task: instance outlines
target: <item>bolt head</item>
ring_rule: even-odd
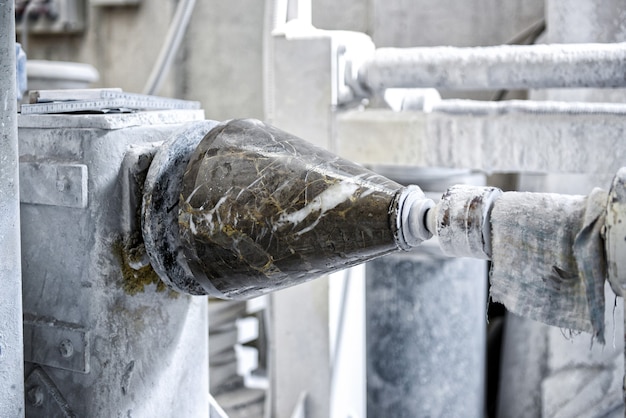
[[[59,351],[62,357],[64,358],[68,358],[72,356],[74,352],[73,343],[69,340],[67,339],[62,341],[59,345]]]
[[[33,406],[37,407],[42,405],[45,397],[44,392],[42,387],[38,385],[31,387],[27,392],[27,399],[29,403]]]

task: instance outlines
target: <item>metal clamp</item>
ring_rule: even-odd
[[[429,230],[439,238],[439,243],[443,253],[450,256],[486,259],[491,258],[491,237],[490,214],[494,203],[502,193],[500,189],[493,187],[454,186],[449,188],[435,208],[429,211],[427,222]]]

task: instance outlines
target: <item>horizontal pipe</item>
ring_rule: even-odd
[[[371,91],[379,91],[389,88],[426,88],[430,87],[448,89],[525,89],[590,87],[597,88],[626,87],[626,43],[609,44],[562,44],[521,46],[515,45],[463,48],[452,47],[388,48],[377,49],[372,57],[361,66],[358,73],[358,82]]]

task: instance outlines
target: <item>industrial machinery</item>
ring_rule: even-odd
[[[116,115],[27,115],[30,105],[24,105],[20,123],[21,183],[24,288],[24,327],[27,413],[31,415],[117,413],[146,416],[173,406],[187,416],[203,415],[208,401],[206,357],[196,353],[206,349],[207,314],[204,299],[184,295],[209,295],[234,299],[254,297],[399,250],[409,250],[435,234],[443,251],[450,256],[493,259],[492,292],[509,307],[530,293],[537,307],[551,301],[550,312],[560,326],[589,331],[603,339],[603,322],[592,315],[603,307],[603,299],[593,299],[603,288],[607,267],[618,286],[620,251],[620,206],[625,184],[617,177],[606,223],[607,195],[601,191],[589,197],[504,193],[493,187],[457,186],[450,189],[436,206],[417,186],[405,187],[275,128],[255,120],[205,121],[198,110],[169,110]],[[565,292],[554,283],[569,283],[568,287],[584,287],[587,293]],[[177,370],[193,358],[193,373],[177,374]],[[545,222],[545,208],[558,215],[559,222]],[[162,392],[169,385],[174,381],[177,390]],[[514,250],[518,258],[504,262]]]

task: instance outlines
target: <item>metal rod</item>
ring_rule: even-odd
[[[401,49],[391,48],[377,49],[373,57],[359,68],[358,81],[370,90],[379,91],[388,88],[413,88],[430,87],[450,89],[520,89],[543,88],[586,87],[610,88],[626,86],[626,43],[609,44],[562,44],[521,46],[511,45],[466,48],[446,47],[430,47]]]
[[[21,270],[19,192],[18,173],[17,108],[16,81],[15,24],[14,0],[0,0],[0,222],[0,283],[2,287],[0,294],[0,387],[0,416],[24,416],[24,389]]]

